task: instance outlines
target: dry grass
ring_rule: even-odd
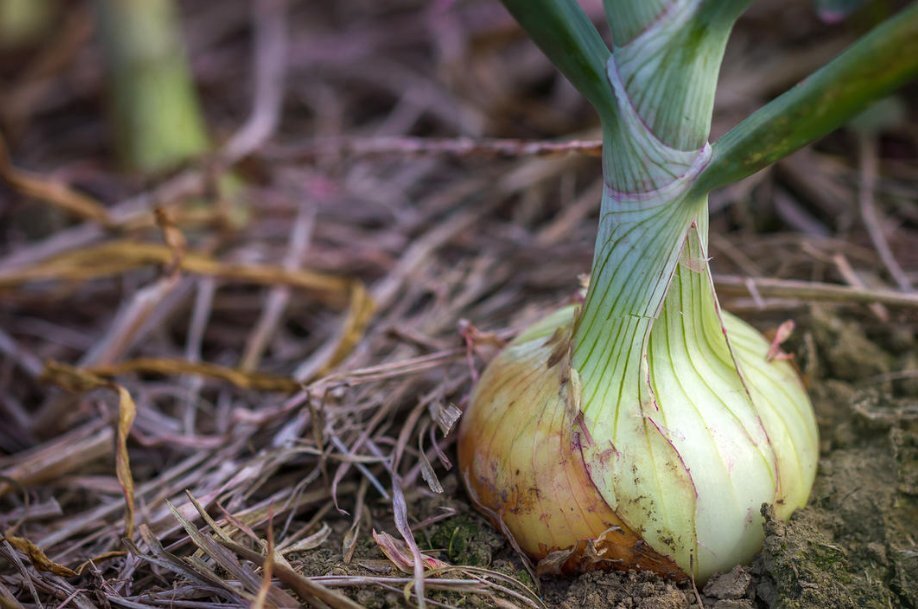
[[[592,114],[514,27],[496,2],[424,3],[255,3],[266,10],[251,14],[241,1],[190,4],[186,20],[195,67],[216,132],[233,133],[215,157],[146,184],[112,171],[95,143],[108,137],[96,111],[102,88],[95,50],[87,39],[89,13],[75,10],[61,36],[22,53],[26,63],[3,62],[2,119],[12,162],[0,154],[0,390],[0,608],[30,607],[357,607],[357,588],[402,595],[408,604],[447,605],[459,598],[439,591],[479,597],[484,606],[541,607],[536,591],[498,571],[433,563],[421,553],[415,538],[441,518],[423,512],[450,467],[451,430],[469,394],[472,377],[502,339],[577,292],[577,276],[589,268],[600,179]],[[713,198],[712,246],[723,304],[771,327],[813,301],[835,302],[915,329],[918,295],[908,288],[916,279],[916,131],[912,123],[856,152],[845,133]],[[716,134],[833,53],[857,28],[824,30],[801,6],[761,2],[740,29],[725,67]],[[309,557],[321,547],[332,550],[340,567],[330,574]],[[368,542],[372,530],[392,532],[383,545],[391,564]],[[228,187],[220,177],[232,170],[246,187]],[[543,140],[556,135],[577,141],[571,146]],[[871,192],[857,191],[866,171]]]

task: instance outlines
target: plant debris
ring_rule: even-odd
[[[311,3],[229,0],[181,5],[189,52],[212,132],[227,145],[170,175],[140,177],[115,170],[100,109],[104,88],[88,2],[58,17],[62,32],[0,56],[0,130],[0,431],[0,607],[20,609],[47,607],[407,607],[471,607],[706,607],[716,609],[918,606],[915,523],[918,377],[918,294],[908,287],[918,282],[918,139],[913,120],[900,128],[854,136],[844,130],[767,171],[712,196],[711,247],[721,305],[769,331],[793,317],[797,328],[781,345],[807,378],[820,421],[823,460],[811,504],[787,524],[770,523],[764,552],[754,564],[714,579],[702,590],[637,573],[598,573],[537,581],[504,538],[474,514],[451,467],[454,426],[484,361],[519,329],[579,294],[578,276],[589,268],[601,180],[595,145],[596,118],[492,0]],[[839,51],[862,25],[824,26],[805,2],[757,2],[740,23],[725,62],[713,129],[715,136]],[[914,119],[914,97],[902,96]],[[597,18],[602,3],[585,2]],[[227,176],[239,183],[229,198]]]

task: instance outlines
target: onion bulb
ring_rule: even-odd
[[[769,342],[746,322],[719,311],[704,253],[704,222],[694,222],[686,235],[681,257],[666,281],[668,290],[657,315],[648,321],[648,340],[623,341],[618,331],[619,348],[592,347],[593,352],[619,353],[625,361],[632,350],[638,365],[620,366],[615,378],[596,372],[589,357],[578,363],[573,342],[583,316],[579,306],[565,306],[524,331],[490,362],[475,390],[458,432],[459,471],[475,504],[526,553],[548,570],[575,571],[597,568],[645,569],[676,578],[691,578],[699,582],[751,559],[763,542],[761,505],[771,504],[781,519],[806,503],[815,476],[818,446],[814,413],[797,373],[787,361],[769,357]],[[601,357],[608,372],[614,356]],[[598,342],[609,339],[600,331]]]
[[[789,362],[769,356],[770,345],[754,328],[719,309],[707,256],[708,190],[699,180],[715,157],[708,142],[717,74],[732,24],[749,2],[742,0],[728,2],[609,0],[605,4],[614,35],[611,52],[577,3],[547,0],[503,0],[511,12],[599,111],[603,127],[603,196],[589,289],[581,306],[564,307],[523,332],[490,363],[476,387],[460,428],[458,442],[459,471],[476,506],[547,572],[611,567],[646,569],[699,582],[751,559],[763,542],[762,504],[771,504],[780,519],[807,502],[816,471],[818,440],[814,414],[799,377]]]

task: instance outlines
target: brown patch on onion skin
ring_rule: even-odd
[[[537,563],[548,558],[546,571],[570,573],[597,569],[646,570],[683,581],[688,576],[669,558],[653,550],[607,506],[590,477],[579,446],[586,441],[569,406],[571,387],[569,358],[558,358],[558,342],[567,332],[561,330],[548,339],[526,339],[525,335],[510,345],[493,360],[483,374],[460,424],[458,443],[459,471],[475,503],[496,528],[510,533],[521,550]]]

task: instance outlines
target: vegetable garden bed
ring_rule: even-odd
[[[182,4],[183,35],[215,152],[156,174],[124,171],[105,115],[104,73],[87,4],[51,18],[57,36],[32,39],[0,54],[0,131],[5,154],[0,161],[0,608],[30,607],[394,607],[419,605],[409,536],[426,557],[423,587],[427,607],[708,607],[716,609],[918,607],[918,426],[918,295],[906,285],[918,281],[918,151],[913,84],[886,101],[859,128],[845,127],[769,169],[712,195],[709,254],[720,302],[771,338],[796,323],[779,346],[803,377],[820,430],[818,473],[808,504],[785,523],[767,516],[764,549],[750,563],[697,587],[637,571],[543,576],[475,511],[456,470],[455,431],[474,384],[502,345],[551,311],[582,299],[578,276],[590,271],[602,187],[597,122],[588,107],[496,2],[233,2]],[[887,15],[877,4],[831,26],[819,20],[809,2],[757,2],[738,23],[722,69],[711,140],[824,63]],[[600,2],[584,3],[596,23],[602,19]]]

